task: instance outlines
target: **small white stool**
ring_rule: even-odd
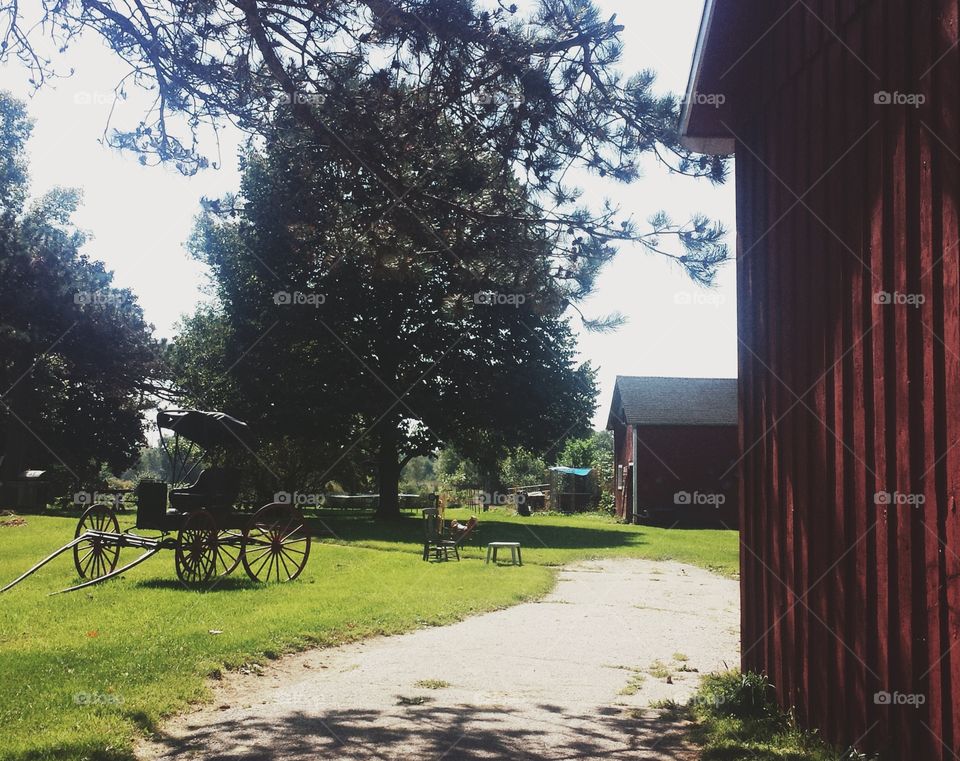
[[[487,545],[487,553],[485,563],[497,562],[497,553],[499,549],[508,548],[511,554],[511,564],[522,565],[521,546],[519,542],[492,542]]]

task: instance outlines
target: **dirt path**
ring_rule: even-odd
[[[141,759],[404,759],[683,759],[697,758],[684,737],[684,727],[649,709],[650,701],[668,698],[683,701],[691,695],[702,673],[738,664],[738,583],[686,565],[638,560],[610,560],[582,563],[562,569],[556,589],[541,601],[475,617],[454,625],[285,657],[259,674],[230,674],[216,685],[212,704],[169,722],[153,741],[137,750]]]

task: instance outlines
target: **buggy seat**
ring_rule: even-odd
[[[228,509],[236,502],[239,492],[240,473],[235,468],[209,467],[200,472],[195,483],[188,487],[170,490],[170,505],[174,510],[186,512],[203,509]]]

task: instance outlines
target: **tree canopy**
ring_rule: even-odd
[[[230,123],[252,135],[239,194],[210,202],[193,247],[213,273],[220,304],[189,319],[173,353],[180,384],[190,397],[237,411],[266,425],[274,457],[316,477],[308,451],[361,479],[375,456],[382,484],[394,482],[405,460],[451,441],[485,473],[495,473],[493,459],[521,441],[536,453],[585,428],[596,390],[593,368],[576,366],[575,342],[567,317],[592,292],[598,274],[623,242],[669,258],[698,282],[709,284],[728,255],[722,225],[697,214],[679,224],[654,209],[644,225],[609,201],[586,202],[575,179],[582,170],[622,184],[637,181],[645,158],[655,157],[673,171],[721,183],[728,172],[724,158],[692,155],[678,141],[679,99],[656,92],[653,73],[622,71],[623,26],[601,14],[592,0],[530,0],[524,11],[498,0],[76,0],[43,0],[29,8],[15,2],[0,6],[0,61],[17,56],[38,88],[61,75],[60,56],[80,35],[95,35],[113,50],[121,67],[118,100],[133,86],[153,92],[156,101],[131,121],[125,108],[106,132],[109,144],[138,154],[142,163],[167,162],[189,175],[215,163],[209,131]],[[589,328],[615,327],[618,315],[583,316]],[[0,170],[0,184],[17,173],[16,163]]]
[[[158,348],[132,292],[112,285],[112,276],[101,263],[89,260],[81,251],[86,237],[70,223],[80,197],[76,191],[55,189],[30,202],[25,147],[32,126],[22,103],[0,92],[0,346],[0,462],[6,474],[28,467],[54,467],[75,482],[91,482],[104,464],[116,472],[131,465],[143,441],[141,417],[146,381],[157,374]]]
[[[479,462],[494,461],[518,440],[543,450],[589,421],[596,394],[594,371],[575,362],[575,339],[564,313],[568,298],[559,283],[547,275],[552,253],[549,236],[517,214],[481,224],[439,202],[426,210],[433,234],[412,219],[379,183],[366,181],[363,172],[294,119],[279,117],[262,151],[252,150],[244,158],[244,180],[239,196],[210,204],[197,229],[192,249],[212,270],[221,312],[194,316],[173,355],[183,350],[181,382],[199,396],[223,384],[210,371],[228,380],[241,417],[259,419],[259,430],[275,441],[288,435],[337,444],[340,453],[313,452],[319,462],[330,462],[318,479],[328,478],[373,440],[384,513],[395,509],[397,480],[405,463],[450,441]],[[325,121],[353,129],[357,143],[391,156],[391,169],[401,176],[416,173],[430,160],[434,190],[451,201],[482,192],[523,210],[510,192],[517,180],[492,155],[462,149],[470,142],[452,123],[433,130],[416,109],[394,108],[389,94],[379,103],[368,94],[369,83],[357,82],[353,100],[371,104],[362,121],[350,125],[355,113],[338,101],[315,106]],[[197,369],[199,353],[187,347],[203,347],[203,368]]]
[[[169,161],[188,174],[210,165],[213,141],[202,139],[205,129],[228,121],[258,136],[269,134],[278,109],[285,109],[343,161],[351,163],[429,231],[431,209],[440,204],[478,224],[501,222],[517,210],[482,192],[451,199],[437,193],[428,164],[412,174],[398,175],[388,148],[379,151],[362,135],[322,116],[315,105],[335,101],[359,123],[383,97],[411,104],[434,125],[453,124],[464,138],[517,175],[523,218],[548,230],[555,250],[551,276],[566,281],[575,297],[587,294],[599,267],[612,256],[615,242],[632,241],[672,259],[699,281],[709,283],[728,254],[721,226],[699,215],[679,224],[656,212],[643,227],[611,204],[585,204],[569,170],[582,169],[624,184],[638,179],[643,156],[655,156],[674,171],[722,182],[728,170],[724,158],[693,155],[680,144],[678,132],[679,100],[670,94],[656,95],[650,71],[629,75],[621,70],[623,25],[602,16],[592,0],[536,0],[527,14],[503,2],[468,0],[192,0],[83,0],[41,0],[40,19],[14,2],[3,6],[0,60],[16,55],[27,65],[36,87],[59,75],[58,57],[82,33],[97,35],[114,50],[125,69],[117,94],[132,86],[150,88],[156,96],[152,108],[133,123],[113,125],[107,136],[113,145],[138,153],[143,161]],[[372,100],[357,100],[351,84],[360,79]]]

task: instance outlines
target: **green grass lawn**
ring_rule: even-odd
[[[480,529],[472,544],[481,545],[491,541],[516,541],[522,543],[524,562],[541,565],[558,565],[581,559],[620,557],[633,557],[657,560],[675,560],[700,566],[727,576],[736,576],[739,567],[738,536],[736,531],[670,529],[645,526],[625,525],[603,514],[560,515],[554,514],[522,517],[506,510],[492,510],[480,515]],[[419,552],[422,545],[422,529],[418,519],[409,518],[398,526],[373,522],[365,517],[353,519],[342,517],[324,521],[321,515],[319,529],[327,528],[350,545],[402,552]],[[445,515],[465,522],[471,514],[468,510],[448,510]],[[473,555],[479,557],[479,549],[473,549]]]
[[[67,761],[71,759],[129,759],[133,739],[164,716],[206,696],[205,676],[309,645],[331,645],[364,637],[453,622],[470,615],[542,596],[553,585],[555,565],[578,559],[620,556],[679,560],[733,575],[737,567],[737,534],[729,531],[671,530],[622,525],[602,516],[541,516],[525,518],[494,511],[482,515],[477,545],[466,549],[463,563],[423,563],[420,559],[421,520],[411,517],[395,523],[378,523],[367,517],[323,516],[314,520],[314,528],[329,535],[313,547],[308,567],[297,582],[262,587],[246,580],[241,571],[210,592],[199,593],[184,589],[175,578],[172,552],[163,552],[118,580],[60,597],[46,594],[77,581],[71,558],[67,553],[0,598],[0,759]],[[0,583],[5,583],[73,536],[75,518],[27,515],[25,525],[0,526]],[[520,541],[524,547],[524,568],[484,566],[480,544],[495,540]],[[123,550],[121,563],[134,558],[134,550]]]

